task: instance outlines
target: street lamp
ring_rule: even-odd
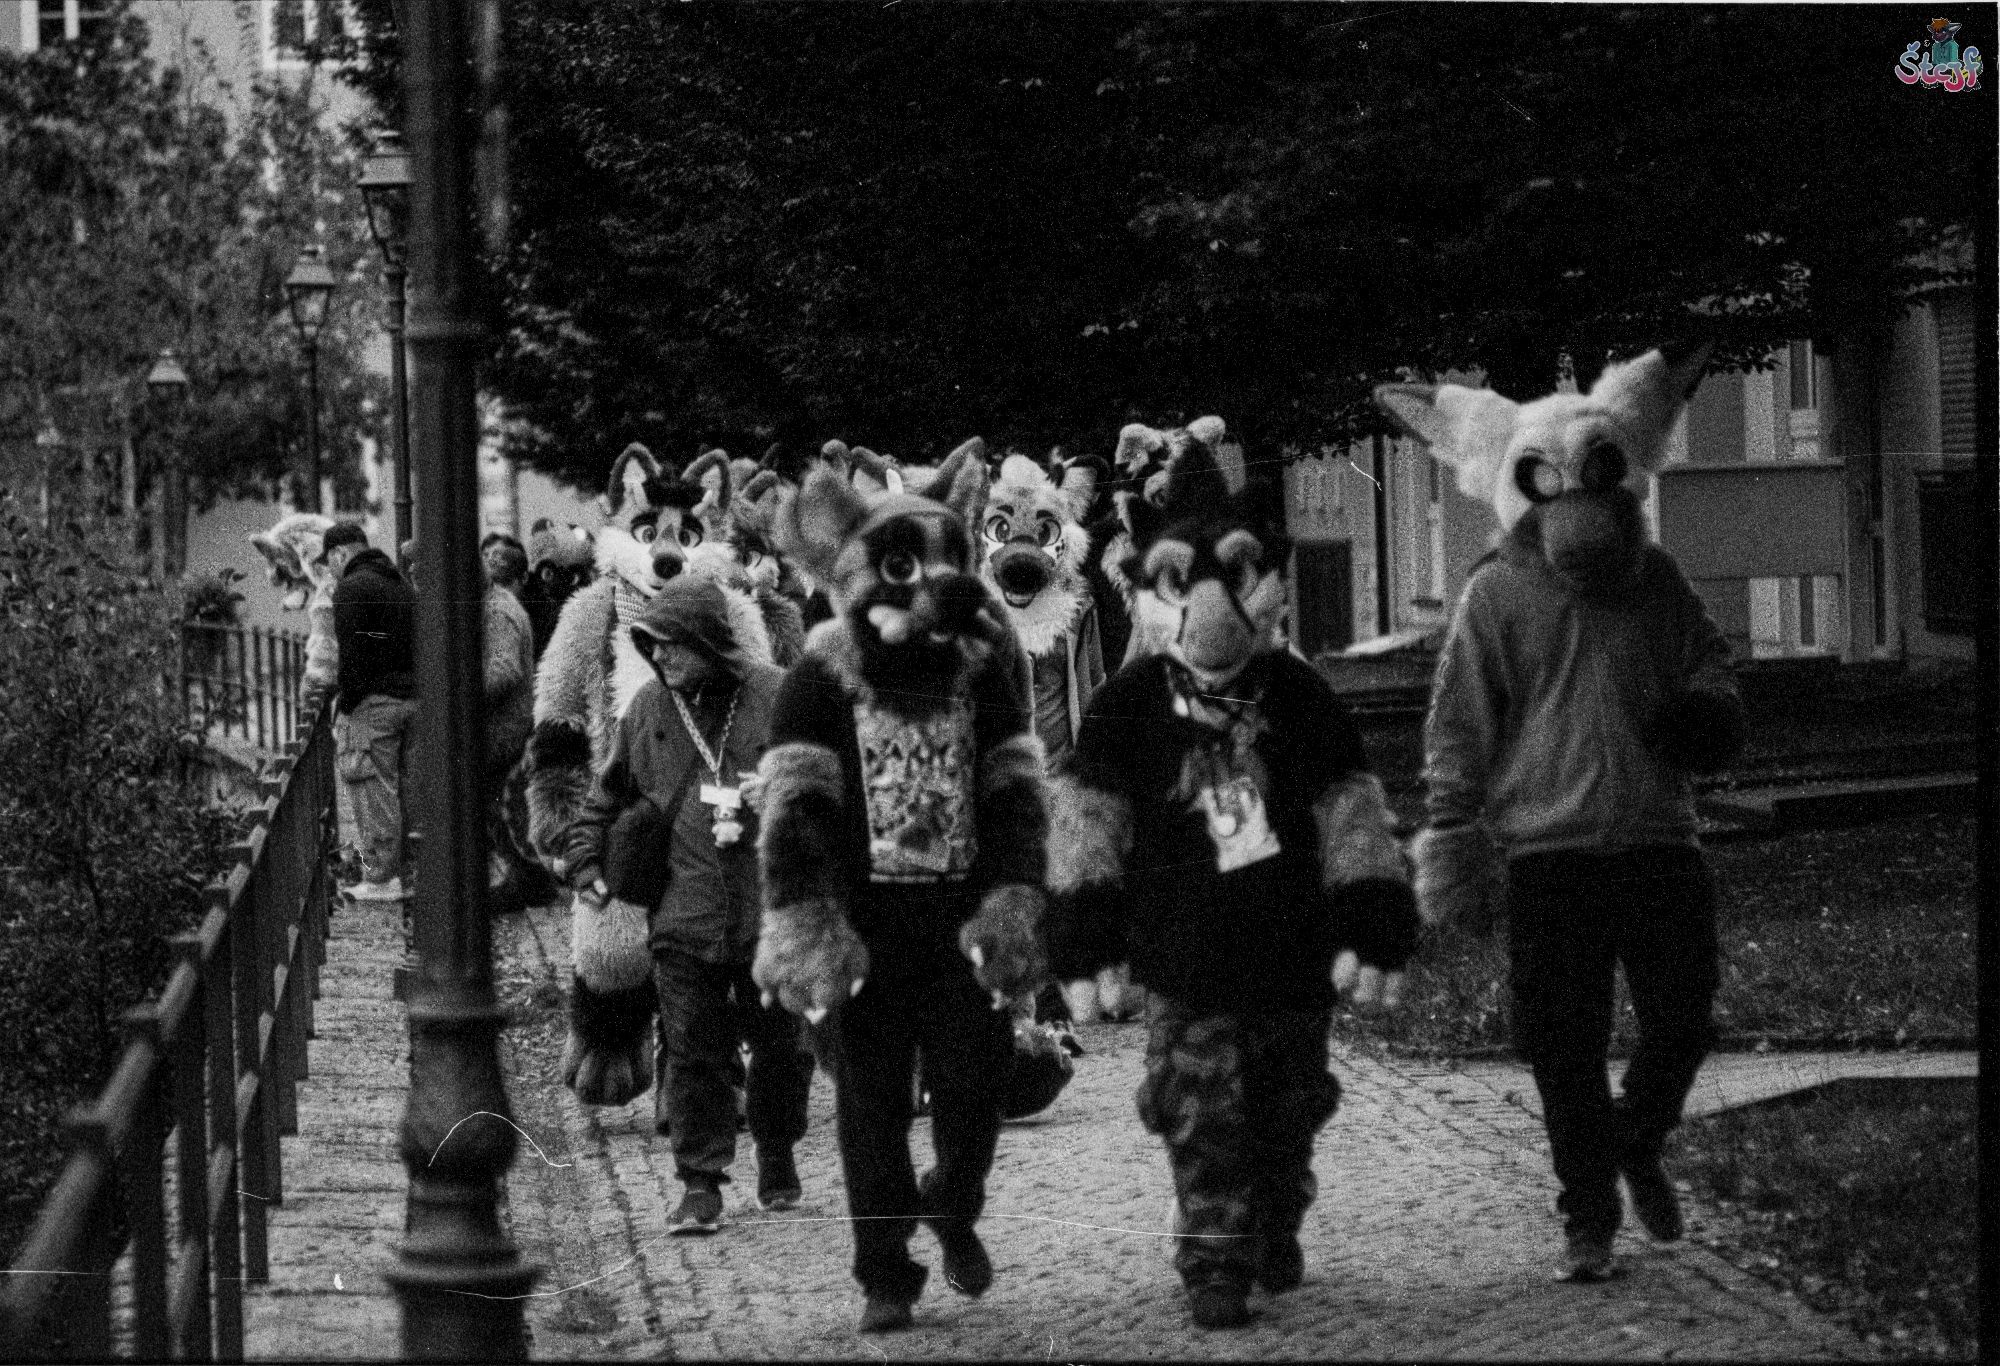
[[[410,189],[412,182],[409,160],[397,130],[380,131],[358,182],[367,209],[370,231],[382,255],[389,289],[389,322],[391,359],[395,526],[394,543],[399,547],[410,539],[415,531],[411,515],[408,403],[404,338],[407,233]]]
[[[284,286],[293,323],[306,354],[309,380],[309,406],[307,426],[310,485],[309,511],[320,512],[321,461],[319,436],[318,337],[326,322],[336,281],[324,262],[321,246],[314,244],[303,249]]]
[[[158,564],[163,579],[181,571],[184,562],[185,508],[183,477],[179,456],[178,432],[169,433],[160,497],[160,543]],[[163,348],[144,379],[149,393],[172,416],[176,416],[191,387],[189,377],[171,348]]]

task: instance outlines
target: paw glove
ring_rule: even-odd
[[[838,900],[815,898],[764,911],[752,973],[767,1006],[774,1001],[816,1025],[830,1009],[858,993],[870,967],[866,947],[852,929]]]
[[[973,964],[976,980],[995,997],[996,1006],[1036,988],[1047,978],[1047,964],[1039,937],[1039,925],[1045,905],[1042,890],[1021,883],[997,886],[986,893],[976,914],[960,926],[959,947]]]

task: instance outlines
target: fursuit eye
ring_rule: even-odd
[[[1045,549],[1053,548],[1062,537],[1062,529],[1059,523],[1051,518],[1040,518],[1038,522],[1037,536],[1039,545]]]
[[[881,575],[890,583],[900,585],[912,583],[918,576],[918,564],[916,558],[907,552],[894,552],[884,557],[880,566]]]
[[[557,571],[554,566],[544,566],[537,572],[544,583],[553,583],[557,575]]]
[[[1515,482],[1519,491],[1532,502],[1539,503],[1550,501],[1562,494],[1563,476],[1557,467],[1538,456],[1530,455],[1523,458],[1515,468]]]
[[[642,544],[651,544],[658,538],[658,528],[650,523],[635,527],[633,532],[634,538]]]
[[[984,528],[984,533],[988,539],[996,543],[1003,543],[1008,539],[1009,523],[1006,517],[997,515],[988,519]]]
[[[1620,484],[1624,479],[1628,466],[1625,456],[1617,444],[1607,439],[1599,438],[1589,444],[1580,468],[1580,481],[1586,490],[1594,492],[1606,491]]]
[[[697,524],[690,523],[680,527],[677,533],[678,543],[684,548],[692,548],[700,544],[704,538],[701,527]]]

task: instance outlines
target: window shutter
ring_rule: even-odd
[[[1971,291],[1961,290],[1939,296],[1936,305],[1940,385],[1941,449],[1945,456],[1972,457],[1976,444],[1974,335]]]

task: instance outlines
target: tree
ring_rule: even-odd
[[[1865,10],[1461,6],[1373,11],[1310,5],[655,6],[511,5],[506,11],[514,237],[494,271],[498,329],[486,383],[523,422],[515,454],[588,487],[626,439],[670,452],[842,434],[917,456],[967,435],[1105,449],[1120,421],[1218,411],[1259,443],[1315,445],[1371,424],[1368,389],[1402,370],[1477,365],[1516,393],[1547,388],[1562,350],[1590,372],[1604,356],[1701,330],[1731,364],[1756,364],[1777,341],[1876,326],[1938,268],[1915,263],[1982,215],[1992,184],[1925,165],[1971,165],[1984,135],[1971,101],[1906,88],[1891,78],[1907,17]],[[393,105],[397,51],[389,5],[373,0],[351,77]]]
[[[156,65],[147,55],[150,34],[141,19],[122,9],[104,33],[35,53],[0,57],[0,255],[0,458],[13,480],[62,482],[66,472],[80,477],[86,499],[108,490],[108,455],[129,437],[142,452],[177,451],[199,497],[268,484],[298,467],[305,415],[297,344],[283,318],[282,280],[299,246],[322,228],[334,270],[354,275],[367,241],[353,180],[354,154],[320,127],[313,89],[268,84],[252,90],[242,127],[233,131],[201,53],[191,69]],[[372,291],[349,289],[340,297],[321,346],[330,468],[372,425],[373,383],[359,364]],[[174,347],[194,384],[178,430],[160,430],[164,415],[144,403],[143,377],[155,352]]]

